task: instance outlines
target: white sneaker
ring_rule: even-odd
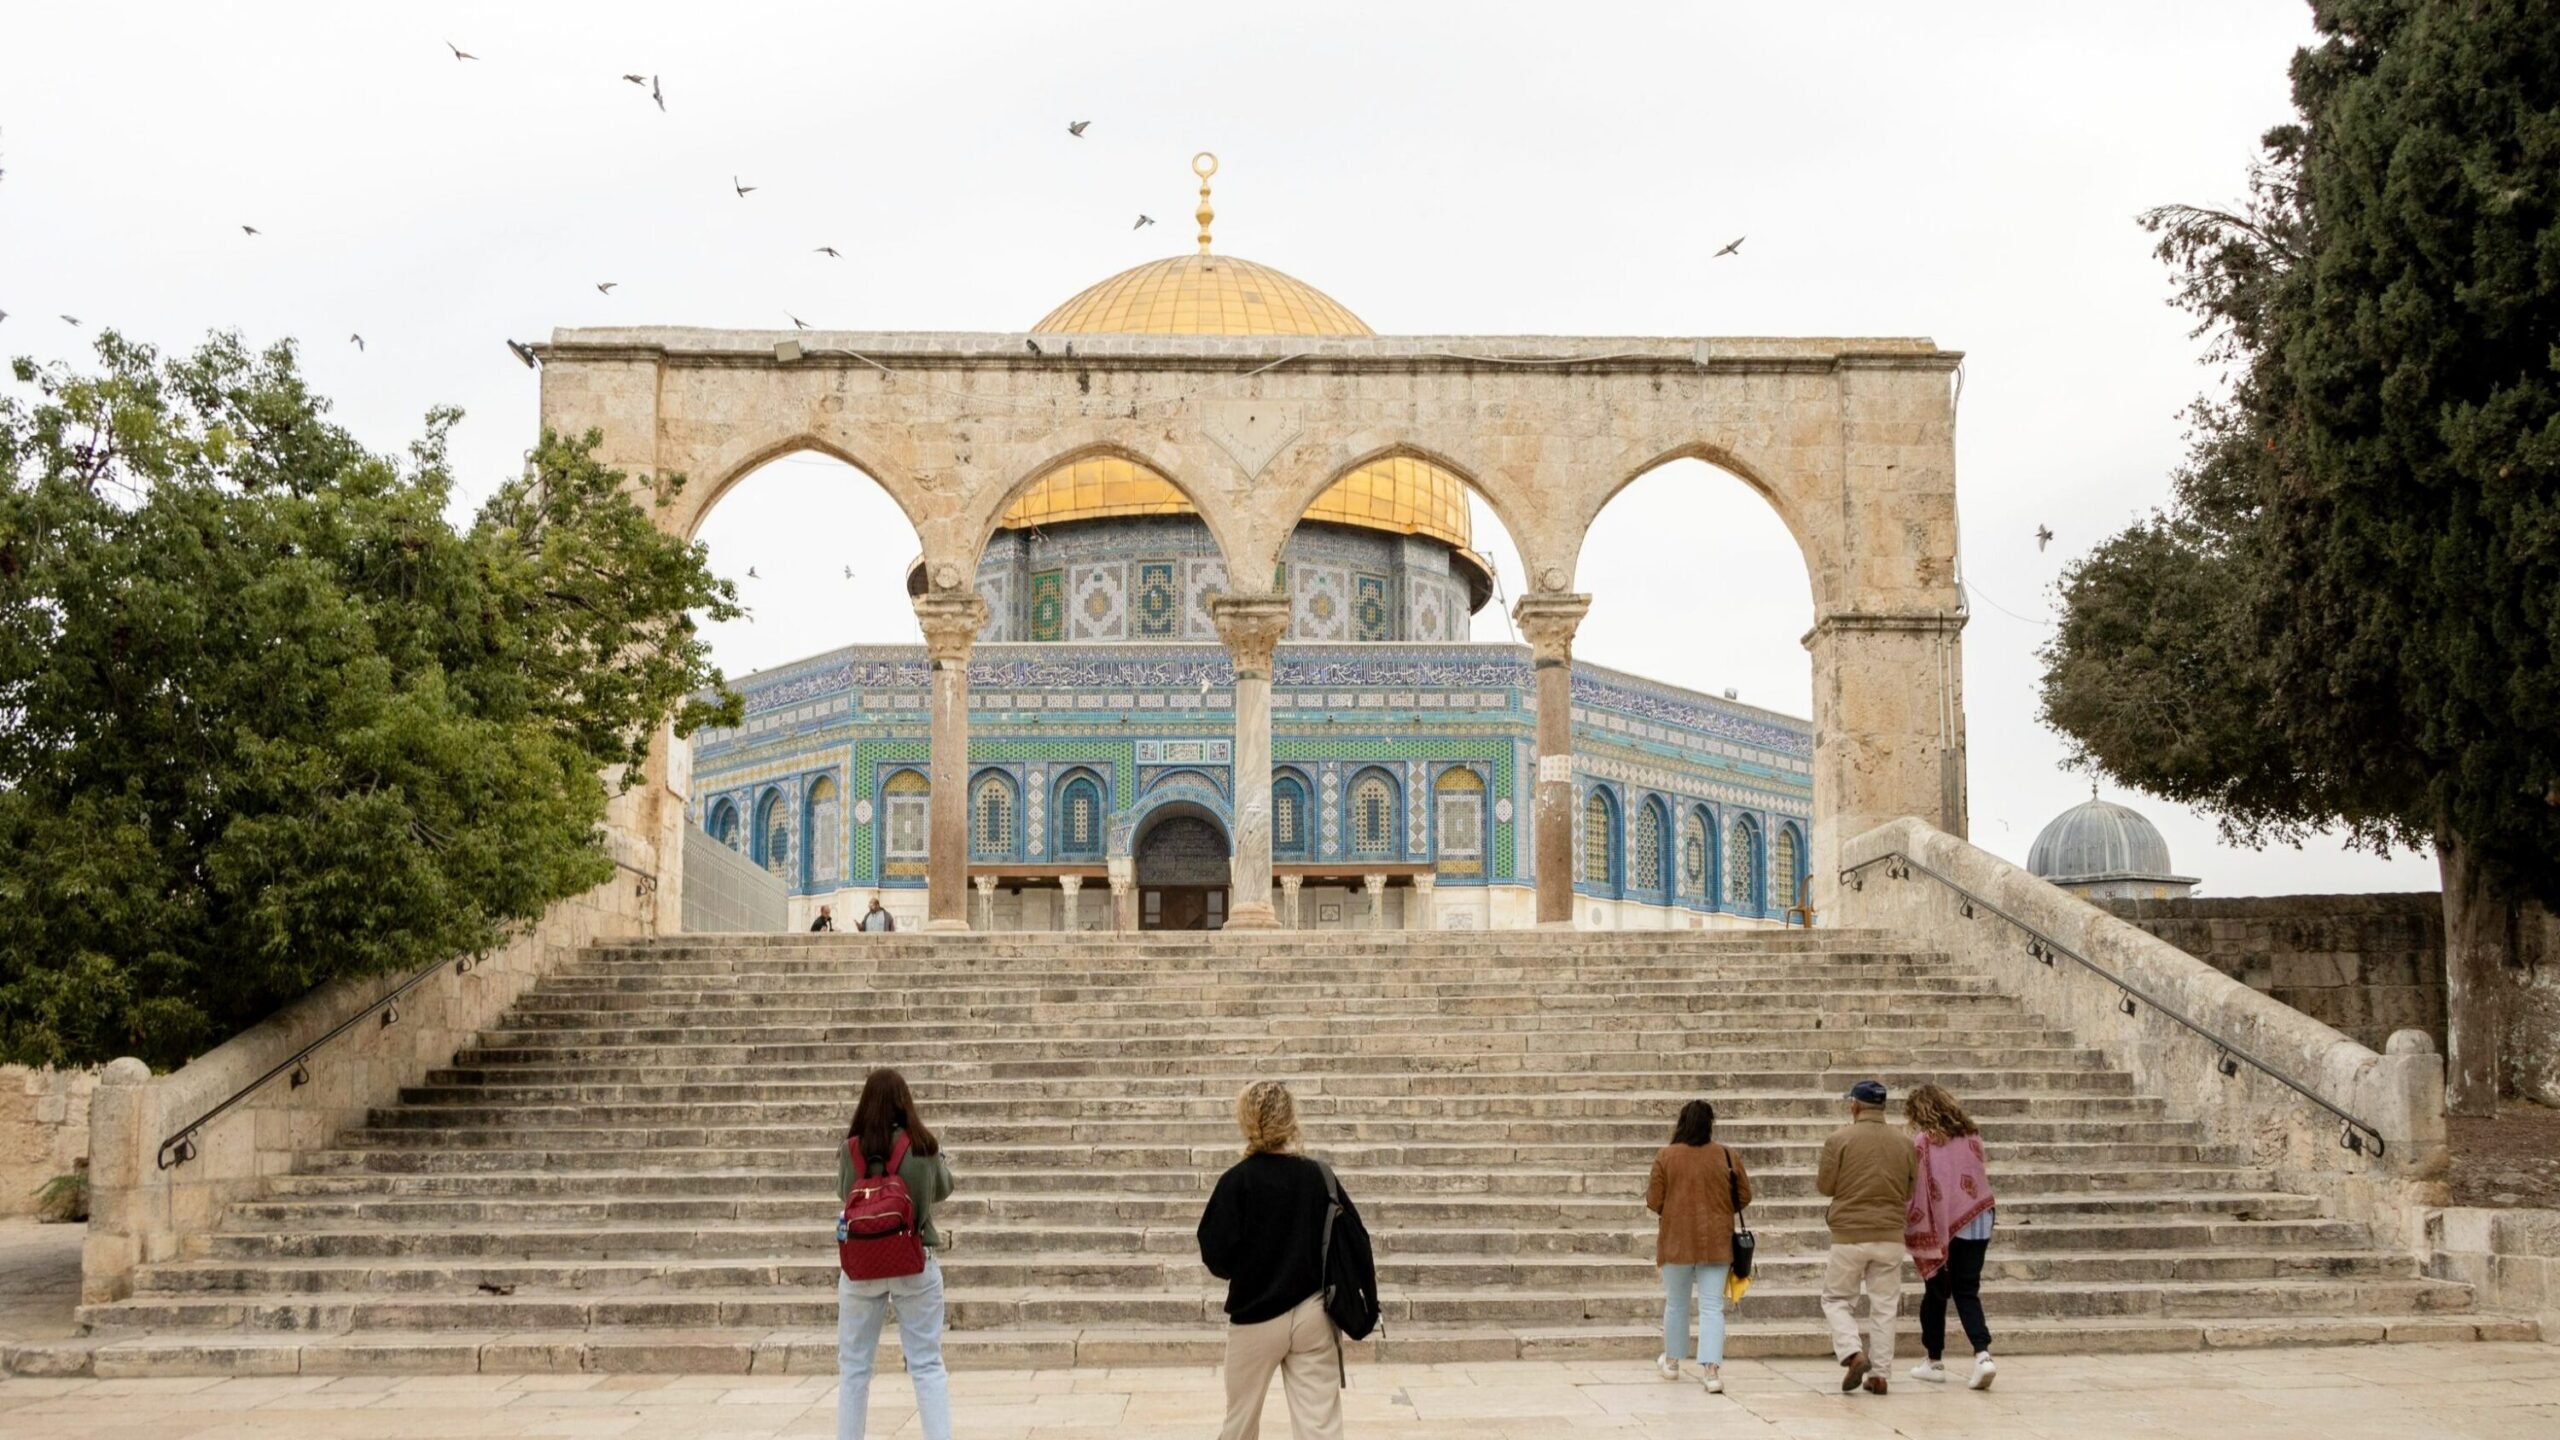
[[[1677,1380],[1679,1376],[1679,1362],[1665,1353],[1657,1357],[1657,1370],[1665,1380]]]
[[[1969,1388],[1978,1391],[1991,1389],[1997,1373],[1996,1362],[1988,1352],[1977,1353],[1973,1370],[1969,1383]]]
[[[1911,1368],[1910,1374],[1914,1379],[1935,1383],[1944,1383],[1949,1377],[1940,1361],[1932,1360],[1925,1360]]]
[[[1708,1394],[1723,1394],[1724,1388],[1720,1373],[1720,1366],[1708,1366],[1703,1368],[1699,1378],[1704,1392]]]

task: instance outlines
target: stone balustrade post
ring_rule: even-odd
[[[1414,876],[1405,921],[1405,929],[1415,931],[1427,931],[1435,928],[1435,898],[1436,876],[1428,874]]]
[[[1134,876],[1134,856],[1112,856],[1107,859],[1107,876],[1112,899],[1113,926],[1118,931],[1135,932],[1139,927]]]
[[[926,641],[932,680],[930,747],[927,930],[964,930],[969,928],[967,912],[969,717],[968,660],[987,615],[987,604],[974,592],[945,588],[917,598],[913,603]]]
[[[971,878],[979,900],[979,919],[975,928],[985,932],[991,932],[995,929],[994,896],[998,876],[981,874]]]
[[[1373,930],[1384,930],[1383,905],[1387,876],[1383,874],[1365,874],[1362,878],[1363,887],[1368,899],[1369,908],[1366,928]]]
[[[1079,897],[1083,877],[1075,875],[1060,876],[1061,908],[1059,930],[1068,933],[1075,933],[1080,930]]]
[[[1303,877],[1294,874],[1280,877],[1279,882],[1282,895],[1281,910],[1281,922],[1284,927],[1292,930],[1301,928],[1300,895]]]
[[[1592,600],[1588,594],[1538,593],[1522,597],[1513,610],[1518,629],[1532,646],[1536,680],[1537,749],[1538,763],[1534,795],[1533,867],[1536,879],[1536,918],[1541,927],[1573,925],[1573,796],[1571,642]]]

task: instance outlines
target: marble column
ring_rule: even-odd
[[[1536,915],[1539,925],[1571,927],[1574,913],[1573,782],[1571,691],[1571,642],[1592,598],[1588,594],[1542,593],[1522,597],[1513,610],[1518,629],[1532,647],[1535,667],[1538,765],[1534,796],[1533,866],[1536,879]]]
[[[1136,894],[1134,878],[1134,858],[1129,856],[1112,856],[1107,859],[1107,876],[1112,898],[1113,928],[1118,931],[1135,932],[1139,927],[1139,918],[1136,911]]]
[[[1294,874],[1280,877],[1279,882],[1282,895],[1280,920],[1283,927],[1294,930],[1301,928],[1300,909],[1300,894],[1303,877]]]
[[[991,933],[995,928],[994,899],[997,877],[992,875],[979,875],[972,878],[979,902],[979,917],[975,928]]]
[[[932,680],[930,748],[927,930],[966,930],[969,926],[967,911],[969,835],[967,798],[969,721],[968,662],[971,649],[987,617],[987,604],[973,591],[938,591],[916,599],[914,606],[926,640]]]
[[[1435,928],[1434,904],[1436,875],[1424,874],[1413,877],[1405,919],[1405,929],[1412,931],[1426,931]]]
[[[1079,893],[1083,877],[1075,875],[1060,876],[1061,901],[1059,930],[1068,933],[1075,933],[1080,930],[1079,909]]]
[[[1367,928],[1373,930],[1384,930],[1383,903],[1387,877],[1383,874],[1366,874],[1362,878],[1369,905]]]
[[[1226,928],[1252,930],[1277,929],[1278,921],[1272,904],[1271,775],[1271,683],[1275,648],[1288,629],[1291,603],[1282,596],[1220,594],[1208,598],[1209,613],[1228,648],[1235,677],[1232,761],[1235,825],[1232,853],[1232,890]]]

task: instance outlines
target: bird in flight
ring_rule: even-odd
[[[1133,231],[1140,228],[1156,223],[1153,218],[1142,213],[1133,226]]]
[[[663,114],[666,110],[662,92],[659,85],[659,78],[653,74],[649,82],[650,95],[653,101]]]
[[[787,317],[791,320],[795,327],[800,330],[807,330],[812,327],[795,315],[786,312]]]
[[[360,333],[351,333],[349,340],[362,352],[366,348],[364,339]]]
[[[834,258],[841,258],[840,253],[834,246],[823,246],[815,247],[814,253],[819,253]]]
[[[2039,524],[2035,532],[2040,554],[2044,551],[2054,536],[2048,527]]]
[[[247,236],[256,236],[262,233],[260,230],[253,226],[244,224],[240,227]]]
[[[733,188],[740,199],[762,187],[750,187],[742,185],[737,177],[733,174]]]
[[[600,293],[608,295],[616,288],[619,282],[599,282],[595,287]]]
[[[457,61],[474,61],[478,59],[476,55],[469,52],[464,52],[448,40],[447,44]]]
[[[751,565],[747,572],[747,578],[756,579],[761,578],[756,568]]]
[[[1747,236],[1736,238],[1714,253],[1711,258],[1720,258],[1730,255],[1738,255],[1739,250]]]
[[[634,73],[624,73],[621,77],[627,82],[639,86],[645,86],[649,84],[649,78],[643,75]]]
[[[77,317],[66,314],[59,316],[67,323],[75,327],[81,326],[81,322]]]
[[[854,578],[854,573],[850,567],[846,566],[843,570],[844,578],[849,580]]]
[[[1067,127],[1067,131],[1072,137],[1081,138],[1084,132],[1091,122],[1087,120],[1070,122]]]

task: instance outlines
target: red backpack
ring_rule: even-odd
[[[906,1134],[896,1132],[884,1176],[870,1177],[856,1138],[846,1141],[855,1179],[846,1196],[837,1227],[840,1267],[845,1276],[854,1280],[881,1280],[921,1274],[925,1266],[925,1253],[917,1226],[913,1199],[898,1172],[910,1152]]]

